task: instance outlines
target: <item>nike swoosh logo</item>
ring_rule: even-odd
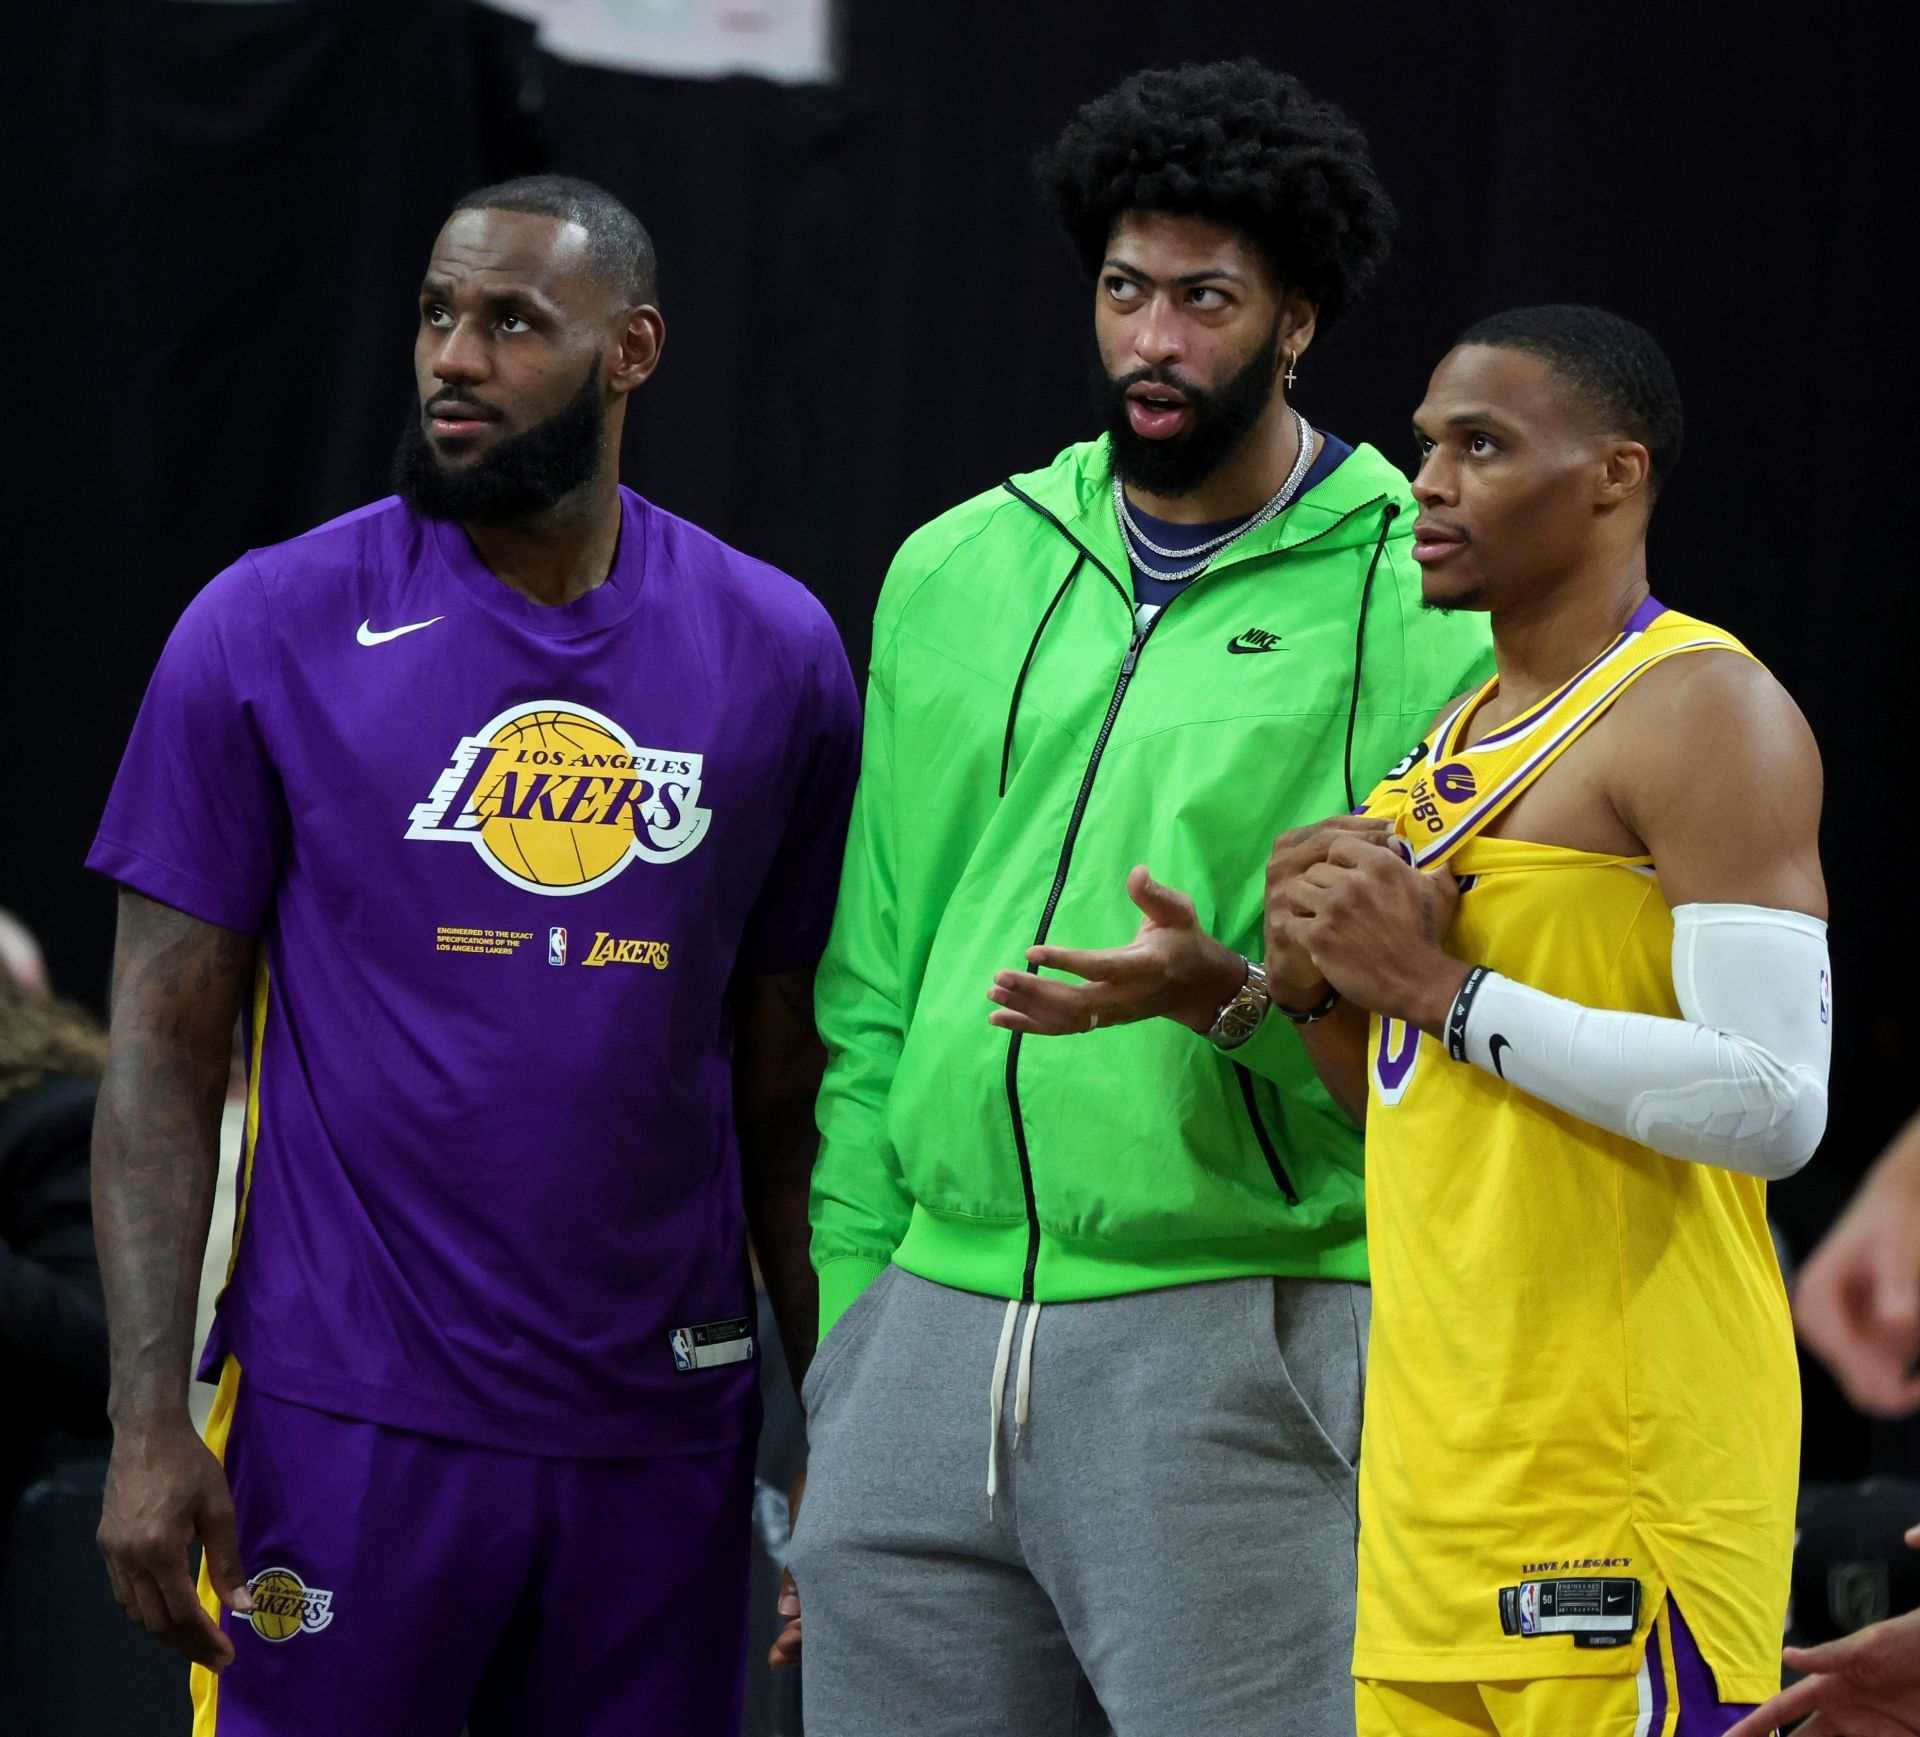
[[[1283,647],[1278,642],[1245,644],[1239,638],[1229,642],[1228,651],[1233,654],[1249,654],[1281,651]]]
[[[1504,1080],[1504,1072],[1501,1056],[1501,1050],[1511,1048],[1510,1041],[1501,1034],[1496,1033],[1489,1039],[1489,1054],[1495,1073]]]
[[[430,626],[445,617],[437,616],[431,619],[384,630],[373,630],[369,619],[362,622],[356,632],[357,642],[363,646],[375,646]]]

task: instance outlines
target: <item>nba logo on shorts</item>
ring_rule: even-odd
[[[689,1371],[698,1367],[692,1331],[686,1328],[675,1328],[670,1335],[670,1343],[676,1366],[680,1371]]]
[[[549,931],[548,952],[548,963],[552,966],[564,966],[567,958],[568,930],[561,926],[552,926]]]

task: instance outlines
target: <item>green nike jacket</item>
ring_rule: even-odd
[[[1265,863],[1277,833],[1351,808],[1424,731],[1444,703],[1491,671],[1486,617],[1423,612],[1406,479],[1365,445],[1272,522],[1247,536],[1139,630],[1103,438],[954,508],[908,538],[889,571],[876,613],[863,762],[835,925],[818,977],[817,1014],[829,1053],[812,1190],[812,1256],[820,1278],[822,1335],[889,1261],[932,1281],[996,1297],[1053,1303],[1243,1275],[1366,1278],[1361,1136],[1325,1094],[1292,1028],[1277,1015],[1231,1054],[1166,1019],[1065,1037],[1026,1037],[989,1025],[988,987],[1038,941],[1088,948],[1126,944],[1140,923],[1123,883],[1134,863],[1194,897],[1201,923],[1230,947],[1260,957]]]

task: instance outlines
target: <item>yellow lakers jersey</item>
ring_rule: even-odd
[[[1423,1681],[1633,1673],[1664,1597],[1676,1600],[1727,1700],[1760,1701],[1775,1691],[1790,1569],[1800,1401],[1788,1307],[1756,1178],[1665,1157],[1530,1098],[1399,1022],[1375,1018],[1370,1035],[1366,1164],[1374,1306],[1363,1447],[1356,1676]],[[1653,862],[1484,836],[1484,829],[1645,671],[1674,654],[1743,647],[1721,630],[1650,603],[1589,667],[1523,716],[1467,746],[1471,722],[1495,683],[1466,698],[1370,797],[1365,811],[1392,817],[1423,869],[1446,863],[1463,882],[1447,950],[1527,985],[1586,1005],[1678,1017],[1669,968],[1673,922]]]

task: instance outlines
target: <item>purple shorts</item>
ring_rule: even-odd
[[[195,1737],[460,1737],[682,1737],[734,1737],[740,1726],[747,1630],[753,1447],[650,1459],[574,1460],[524,1456],[422,1436],[282,1402],[248,1387],[228,1361],[207,1438],[227,1469],[254,1612],[221,1616],[237,1655],[220,1675],[194,1669]]]

